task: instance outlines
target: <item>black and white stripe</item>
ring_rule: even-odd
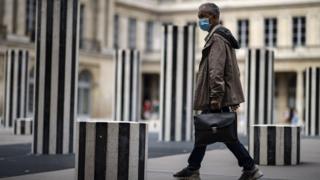
[[[14,125],[14,134],[17,135],[32,135],[33,123],[33,122],[32,118],[19,118],[15,120]]]
[[[195,25],[182,26],[168,25],[164,25],[163,30],[164,38],[163,43],[161,65],[160,100],[160,111],[161,129],[159,138],[163,141],[189,141],[193,139],[192,127],[193,123],[193,108],[192,106],[194,90],[194,81],[195,49]]]
[[[257,125],[252,125],[250,126],[252,133],[249,135],[251,136],[250,141],[249,150],[250,154],[254,159],[257,164],[264,165],[294,165],[300,163],[300,126],[292,125],[281,125],[259,124]]]
[[[19,49],[7,49],[5,57],[5,92],[4,99],[5,97],[4,104],[4,127],[13,127],[15,118],[22,118],[27,117],[27,96],[28,92],[27,91],[28,71],[29,53],[27,50]]]
[[[249,49],[248,54],[246,60],[246,109],[245,113],[248,120],[247,125],[248,134],[250,134],[250,125],[257,124],[271,124],[273,123],[274,85],[274,51],[267,49]]]
[[[305,135],[310,136],[319,136],[320,134],[320,67],[308,67],[304,72],[304,87],[305,85],[304,92],[304,109],[305,131]]]
[[[38,154],[64,154],[73,152],[73,135],[74,123],[76,112],[76,97],[78,57],[78,0],[72,0],[68,1],[62,0],[37,0],[36,52],[35,99],[34,130],[33,153]]]
[[[140,66],[140,55],[139,51],[135,50],[116,50],[115,61],[115,95],[113,115],[113,119],[119,121],[139,121],[140,117],[140,86],[141,77]]]
[[[77,174],[76,175],[78,180],[96,180],[101,179],[142,180],[146,179],[146,174],[148,154],[148,145],[147,147],[148,138],[147,133],[148,131],[146,123],[130,122],[102,121],[90,121],[86,122],[77,122],[77,138],[76,169]]]

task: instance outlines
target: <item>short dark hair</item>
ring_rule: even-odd
[[[202,11],[210,14],[216,17],[220,17],[220,10],[218,6],[216,4],[212,3],[204,3],[199,6],[199,11]]]

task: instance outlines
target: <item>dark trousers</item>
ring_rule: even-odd
[[[228,143],[224,143],[227,147],[234,155],[237,158],[239,167],[240,165],[245,170],[251,170],[255,164],[253,159],[250,156],[248,152],[241,142],[239,141],[235,141],[237,142]],[[188,159],[188,163],[189,163],[188,167],[191,169],[195,170],[200,168],[201,167],[201,163],[204,157],[206,150],[206,146],[194,146],[194,147]],[[230,108],[228,107],[223,107],[222,109],[217,111],[207,110],[201,112],[203,115],[203,113],[214,112],[230,112]]]

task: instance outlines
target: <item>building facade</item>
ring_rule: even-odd
[[[114,98],[114,59],[115,49],[138,49],[141,53],[142,69],[141,96],[141,119],[158,119],[160,79],[160,65],[162,41],[162,24],[169,24],[183,25],[197,22],[197,11],[200,4],[207,1],[191,0],[81,0],[79,5],[80,49],[79,63],[78,112],[79,116],[98,118],[112,118],[112,106]],[[282,123],[286,122],[286,114],[290,108],[296,110],[301,120],[304,111],[303,100],[303,71],[310,66],[320,66],[320,5],[320,0],[217,0],[212,2],[216,3],[221,9],[221,23],[229,29],[239,41],[241,48],[237,53],[243,86],[245,88],[245,60],[247,48],[269,47],[275,50],[275,93],[274,122]],[[31,75],[34,64],[35,54],[35,35],[36,0],[0,0],[0,67],[4,67],[2,59],[6,48],[21,48],[30,50],[31,62],[29,69]],[[196,70],[199,63],[206,33],[197,28],[196,33]],[[0,70],[0,102],[4,101],[4,73]],[[0,103],[0,113],[3,114],[3,103]],[[244,110],[244,104],[240,109],[241,114]],[[34,103],[29,102],[29,107]]]

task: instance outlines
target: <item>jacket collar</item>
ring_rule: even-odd
[[[207,36],[205,38],[206,43],[207,43],[213,34],[218,28],[222,26],[223,25],[219,24],[217,25],[213,28],[211,30]]]

